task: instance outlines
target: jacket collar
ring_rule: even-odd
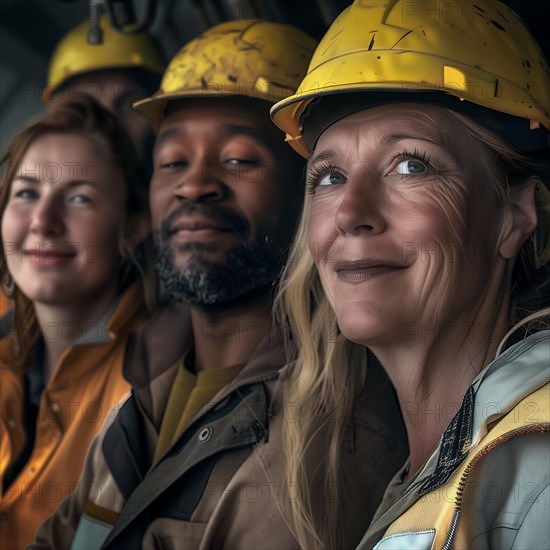
[[[508,413],[523,399],[550,381],[550,369],[548,361],[550,330],[544,330],[530,336],[509,348],[488,365],[475,379],[465,395],[462,406],[443,435],[437,448],[427,460],[421,470],[390,506],[373,520],[359,548],[372,548],[374,542],[379,541],[389,526],[416,502],[421,495],[438,488],[449,478],[471,449],[478,445],[492,423]],[[390,485],[396,492],[405,467],[396,476]]]
[[[135,324],[140,322],[146,312],[146,308],[143,293],[143,287],[141,281],[137,281],[125,290],[119,299],[115,304],[111,313],[110,317],[105,316],[105,323],[103,329],[111,340],[116,340],[120,335],[120,333],[132,328]]]
[[[132,334],[128,341],[124,365],[124,376],[132,386],[135,397],[141,410],[151,421],[158,430],[180,362],[191,349],[194,342],[189,305],[173,299],[151,318],[140,333]],[[248,362],[233,382],[219,396],[220,400],[236,388],[244,385],[271,378],[275,378],[285,362],[282,340],[278,331],[272,330],[261,340]]]
[[[475,404],[472,429],[474,444],[485,435],[488,426],[493,422],[506,414],[515,407],[517,403],[550,380],[550,365],[548,360],[550,352],[550,330],[541,330],[527,337],[504,351],[479,374],[472,384],[475,394]]]
[[[506,350],[487,366],[475,379],[465,394],[461,407],[441,437],[439,445],[427,462],[413,484],[418,495],[422,495],[435,489],[447,481],[472,448],[476,446],[486,434],[490,425],[508,413],[523,399],[550,380],[550,369],[548,361],[550,330],[543,330],[528,337]]]
[[[82,340],[74,344],[76,345],[93,344],[102,344],[115,341],[127,332],[138,328],[139,324],[144,318],[146,314],[146,310],[143,297],[143,288],[141,282],[137,281],[126,290],[122,294],[100,321],[98,324],[100,327],[100,335],[92,341]],[[17,353],[13,336],[10,334],[0,339],[0,360],[4,366],[11,365],[16,361]]]

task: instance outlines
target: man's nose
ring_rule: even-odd
[[[221,177],[219,168],[214,163],[204,162],[197,162],[192,164],[186,172],[174,192],[180,200],[188,200],[194,202],[215,202],[225,198],[226,187]]]

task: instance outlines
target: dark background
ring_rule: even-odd
[[[88,13],[89,0],[0,0],[0,148],[4,149],[9,138],[42,110],[41,93],[45,84],[49,58],[56,44],[65,33],[84,19]],[[185,43],[212,25],[229,20],[255,17],[294,24],[319,39],[334,18],[349,4],[352,0],[157,0],[157,7],[151,31],[160,41],[169,59]],[[503,0],[524,19],[546,54],[550,59],[550,0]],[[137,14],[143,9],[145,0],[130,0]]]

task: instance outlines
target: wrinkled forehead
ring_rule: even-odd
[[[392,103],[393,104],[379,105],[365,108],[352,113],[335,122],[335,124],[342,121],[353,122],[386,119],[390,121],[405,124],[416,124],[420,122],[428,127],[433,125],[438,126],[443,122],[451,123],[452,121],[449,115],[444,112],[440,107],[432,104]]]

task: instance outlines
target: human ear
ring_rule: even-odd
[[[535,192],[536,180],[532,179],[519,188],[511,191],[507,201],[498,249],[501,257],[505,259],[512,259],[517,255],[521,247],[536,228],[537,224],[537,218],[535,200]]]

